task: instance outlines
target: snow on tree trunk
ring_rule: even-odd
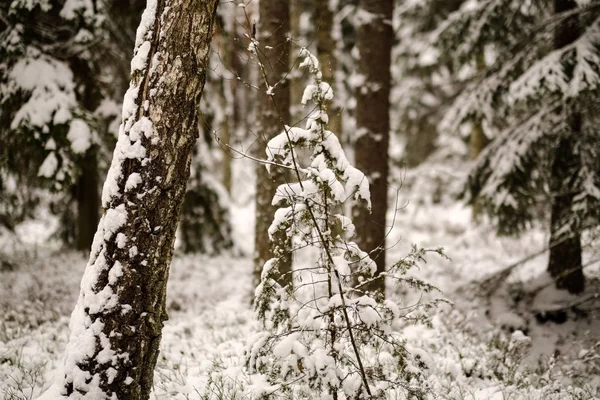
[[[202,92],[217,0],[179,2],[168,0],[149,0],[136,35],[136,47],[131,66],[132,79],[123,103],[123,118],[118,140],[102,194],[102,205],[105,211],[98,226],[87,267],[82,280],[80,296],[71,318],[70,327],[71,332],[65,355],[61,395],[70,398],[119,399],[147,399],[150,393],[163,323],[167,318],[165,307],[166,285],[168,269],[172,256],[175,233],[188,178],[192,150],[198,134],[197,104]]]
[[[377,274],[385,271],[385,250],[387,194],[389,127],[390,64],[393,35],[391,22],[392,18],[393,2],[376,0],[361,0],[357,14],[358,23],[357,44],[359,52],[358,69],[359,77],[365,81],[356,92],[356,122],[357,128],[355,148],[356,167],[365,173],[370,183],[372,208],[374,212],[370,213],[363,208],[357,206],[353,210],[353,219],[357,229],[357,243],[364,251],[371,252],[381,246],[381,250],[377,250],[371,255],[377,265]],[[377,289],[384,293],[384,283],[382,279],[374,281],[370,289]]]
[[[257,31],[262,50],[258,56],[265,75],[259,81],[267,80],[269,86],[274,87],[272,96],[260,93],[257,100],[258,120],[258,126],[256,132],[259,141],[255,147],[256,154],[262,158],[265,144],[280,133],[281,125],[281,120],[286,121],[290,120],[290,92],[289,85],[285,76],[289,71],[288,59],[290,46],[287,36],[290,28],[289,5],[287,1],[275,0],[262,0],[259,4],[259,23]],[[272,168],[270,173],[261,165],[256,165],[256,216],[255,229],[254,282],[255,286],[260,282],[263,266],[271,257],[271,251],[268,230],[277,207],[273,206],[271,202],[278,186],[286,182],[286,172],[278,168]],[[280,265],[280,283],[283,285],[292,278],[286,273],[291,270],[291,255],[288,254]],[[263,89],[269,92],[269,87]]]
[[[571,212],[575,195],[569,182],[573,180],[573,171],[581,170],[581,162],[579,153],[574,147],[575,140],[574,136],[581,135],[582,119],[581,113],[566,104],[563,111],[572,114],[567,117],[570,133],[566,138],[561,138],[557,148],[552,166],[552,178],[551,185],[552,195],[550,249],[548,271],[557,281],[557,287],[573,293],[578,293],[584,290],[585,282],[582,269],[581,236],[577,229],[566,232],[562,228],[565,224],[565,219],[576,217]],[[580,35],[578,16],[573,16],[558,26],[554,35],[554,44],[556,49],[560,49],[576,41]],[[554,10],[555,14],[575,9],[578,4],[573,0],[554,0]]]

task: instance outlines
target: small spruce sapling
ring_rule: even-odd
[[[272,202],[279,207],[268,231],[273,245],[273,257],[264,264],[260,283],[255,290],[255,308],[265,330],[250,339],[246,353],[246,364],[253,377],[254,394],[259,398],[351,399],[382,398],[393,391],[419,397],[427,390],[423,379],[427,370],[423,352],[410,352],[405,341],[394,328],[400,320],[410,318],[426,321],[424,314],[413,312],[423,306],[432,306],[440,300],[407,307],[390,300],[383,300],[382,294],[362,291],[368,281],[375,279],[393,279],[428,293],[436,288],[404,274],[409,268],[423,261],[427,250],[413,248],[410,254],[382,275],[374,276],[376,268],[371,257],[351,241],[355,228],[350,219],[342,215],[346,200],[361,201],[370,207],[369,183],[364,174],[350,164],[335,134],[327,129],[326,102],[333,98],[333,91],[329,84],[323,81],[317,58],[304,48],[300,50],[301,68],[307,68],[313,80],[304,91],[302,103],[312,102],[314,107],[307,117],[306,128],[285,126],[282,132],[267,143],[267,168],[276,165],[293,170],[298,181],[279,186]],[[318,260],[308,267],[292,271],[294,285],[281,286],[278,282],[278,264],[288,250],[284,244],[291,238],[295,248],[313,247],[318,252]],[[310,165],[299,165],[298,148],[311,149]],[[260,61],[259,43],[253,39],[248,50]]]

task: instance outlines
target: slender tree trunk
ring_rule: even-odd
[[[258,93],[257,105],[258,111],[258,127],[256,131],[258,138],[255,148],[256,153],[259,157],[264,158],[264,150],[268,141],[282,131],[280,117],[284,121],[290,121],[290,89],[285,77],[289,70],[289,44],[287,37],[290,28],[289,11],[289,5],[287,1],[275,0],[261,0],[259,4],[259,25],[257,29],[257,33],[260,46],[261,61],[264,66],[267,79],[271,87],[278,83],[274,90],[274,96],[269,96],[263,93]],[[255,228],[254,281],[256,285],[260,282],[260,277],[264,263],[271,258],[271,254],[268,230],[277,208],[270,204],[278,186],[286,182],[287,178],[285,171],[273,167],[269,175],[264,165],[258,164],[256,168],[256,221]],[[280,265],[281,283],[286,284],[291,282],[291,253]],[[260,86],[266,91],[260,78]]]
[[[555,152],[556,156],[552,166],[552,179],[551,188],[552,192],[550,250],[548,269],[549,274],[557,279],[557,287],[573,293],[583,292],[585,285],[585,280],[582,269],[581,238],[578,225],[570,232],[561,232],[569,219],[574,218],[572,208],[575,193],[571,190],[572,186],[570,183],[574,178],[581,165],[579,153],[574,147],[574,137],[581,134],[582,117],[578,110],[567,104],[563,112],[570,113],[569,118],[571,131],[568,137],[562,139]],[[580,30],[578,18],[574,16],[567,20],[556,29],[554,39],[555,49],[559,49],[572,43],[580,36]],[[574,9],[578,6],[574,0],[554,0],[554,10],[556,14]]]
[[[86,152],[81,163],[81,173],[76,184],[75,191],[77,206],[77,230],[76,249],[88,251],[92,243],[98,225],[100,208],[99,183],[97,155],[97,150],[94,146]]]
[[[60,384],[64,397],[104,399],[147,399],[150,393],[163,323],[167,318],[165,307],[166,283],[173,250],[174,238],[189,172],[192,150],[198,134],[197,106],[203,89],[217,0],[178,1],[170,0],[149,0],[137,33],[135,56],[132,62],[132,80],[124,100],[122,125],[102,196],[102,206],[106,210],[100,221],[82,283],[80,296],[71,318],[70,328],[71,332],[64,361],[64,378]]]
[[[317,0],[315,6],[316,40],[317,38],[317,54],[321,67],[324,81],[330,84],[333,88],[337,88],[335,76],[337,69],[337,60],[335,52],[336,48],[336,42],[334,38],[332,29],[334,24],[333,19],[333,11],[330,7],[330,2]],[[334,101],[328,110],[329,120],[328,128],[338,136],[341,143],[342,141],[342,128],[341,109],[338,107],[334,96]]]
[[[471,160],[476,160],[487,145],[489,141],[484,132],[482,120],[477,118],[473,123],[469,140],[469,156]],[[480,221],[482,210],[482,205],[478,202],[474,202],[472,206],[472,220],[476,222]],[[480,52],[476,58],[476,64],[477,72],[482,75],[486,68],[485,60],[483,52]]]
[[[233,156],[231,152],[228,148],[223,146],[222,150],[223,154],[222,167],[222,182],[223,186],[229,195],[231,195],[232,185],[232,158]],[[230,116],[228,115],[222,123],[220,131],[221,133],[221,140],[226,144],[231,145],[231,129],[232,131]]]
[[[365,77],[365,84],[356,93],[357,105],[356,109],[357,135],[355,149],[356,167],[365,173],[370,182],[372,209],[371,215],[365,208],[354,208],[353,215],[357,233],[357,243],[364,250],[371,253],[377,265],[377,275],[385,270],[385,246],[387,199],[389,129],[390,128],[389,115],[390,75],[391,51],[393,35],[391,22],[392,18],[393,4],[392,0],[360,0],[359,9],[364,10],[369,17],[360,22],[357,34],[357,44],[360,55],[357,72]],[[380,290],[384,294],[385,286],[384,279],[376,280],[367,290]]]
[[[220,78],[220,93],[223,106],[226,111],[226,116],[221,123],[220,132],[221,140],[226,144],[231,144],[232,134],[236,129],[236,96],[235,94],[236,80]],[[236,67],[235,38],[236,21],[235,12],[232,13],[233,19],[231,23],[231,32],[227,32],[227,24],[223,23],[223,27],[220,39],[220,51],[225,67],[234,74]],[[231,195],[232,183],[232,162],[233,154],[227,147],[221,146],[223,154],[222,165],[222,183],[228,194]]]
[[[482,122],[480,119],[477,119],[473,124],[471,131],[469,143],[469,155],[471,160],[475,160],[483,150],[489,141],[485,135]],[[478,74],[483,74],[486,69],[486,65],[484,55],[482,51],[481,53],[477,54],[476,61],[476,67]]]

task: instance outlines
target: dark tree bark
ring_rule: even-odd
[[[572,293],[578,293],[584,291],[585,281],[582,269],[581,240],[580,227],[578,226],[570,232],[564,233],[559,232],[569,219],[574,217],[572,207],[575,194],[571,188],[570,182],[574,180],[577,172],[580,168],[579,152],[574,148],[575,137],[581,134],[582,117],[579,111],[567,104],[563,112],[570,113],[569,118],[570,131],[568,137],[562,138],[556,149],[556,155],[552,165],[552,177],[551,188],[552,192],[550,250],[549,260],[547,269],[551,276],[557,279],[556,286],[561,289],[566,289]],[[577,15],[567,19],[557,27],[554,37],[554,46],[556,50],[573,43],[580,35],[580,28]],[[554,10],[555,14],[568,11],[577,7],[575,0],[554,0]]]
[[[331,85],[332,88],[336,88],[335,76],[337,69],[337,60],[335,52],[336,46],[336,42],[332,33],[332,29],[334,25],[333,16],[334,14],[329,1],[317,1],[315,5],[315,21],[317,25],[316,40],[317,38],[317,54],[321,67],[323,80]],[[331,104],[329,112],[329,119],[328,128],[337,135],[341,143],[343,141],[342,128],[341,109],[337,106],[334,97],[334,103]]]
[[[269,86],[274,86],[278,83],[274,91],[274,97],[260,93],[257,100],[258,118],[258,125],[256,133],[258,138],[255,148],[257,157],[264,158],[266,145],[269,140],[281,132],[283,128],[281,121],[290,121],[290,88],[285,76],[289,71],[289,55],[290,45],[287,38],[290,28],[289,1],[273,0],[261,0],[259,4],[259,24],[257,30],[258,40],[260,44],[259,54]],[[270,204],[278,186],[286,182],[286,172],[277,168],[271,168],[270,175],[263,164],[258,164],[256,168],[256,213],[255,236],[254,272],[253,276],[255,287],[259,283],[263,265],[272,255],[268,234],[268,229],[272,221],[277,208]],[[280,264],[279,271],[281,276],[279,283],[284,284],[291,282],[291,253]],[[261,77],[259,81],[264,82]]]
[[[306,110],[301,106],[301,101],[305,85],[304,86],[305,78],[298,70],[294,70],[290,75],[290,112],[292,121],[299,121],[305,116]],[[300,27],[300,20],[304,7],[303,0],[289,0],[290,24],[290,30],[292,39],[301,45],[308,38],[303,38]],[[298,57],[297,52],[292,51],[290,54],[290,65],[296,64]]]
[[[97,148],[94,146],[83,155],[80,165],[81,171],[75,187],[75,193],[77,205],[77,231],[76,248],[79,250],[89,251],[91,245],[98,225],[100,208],[99,183],[97,153]]]
[[[100,214],[100,190],[98,156],[99,150],[97,146],[92,144],[78,159],[77,163],[80,169],[80,173],[73,189],[77,206],[77,221],[75,245],[77,250],[89,251],[98,225]],[[103,97],[98,79],[101,73],[86,60],[75,58],[69,61],[76,81],[79,100],[85,109],[91,113],[99,106]]]
[[[149,0],[138,30],[130,87],[124,99],[123,121],[102,197],[102,205],[105,211],[99,224],[81,286],[81,293],[70,322],[71,333],[66,351],[63,380],[59,383],[64,397],[79,398],[91,393],[97,399],[148,399],[151,389],[163,323],[167,318],[165,304],[167,275],[172,256],[175,233],[188,178],[192,151],[198,134],[197,108],[204,83],[217,0],[174,1],[170,0]]]
[[[357,44],[360,56],[358,63],[358,72],[365,77],[365,84],[356,91],[357,104],[356,108],[357,136],[355,147],[355,164],[358,169],[364,172],[370,182],[372,209],[371,215],[365,208],[358,207],[353,209],[353,218],[357,233],[357,242],[360,248],[368,252],[375,251],[371,255],[377,265],[377,275],[385,270],[385,247],[387,196],[389,130],[390,126],[389,117],[390,74],[391,52],[393,36],[392,23],[393,0],[361,0],[358,7],[365,11],[368,17],[361,21],[357,34]],[[366,289],[371,290],[379,290],[384,293],[385,285],[383,279],[378,279]],[[375,250],[380,246],[381,250]]]

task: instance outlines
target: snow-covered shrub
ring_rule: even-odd
[[[303,105],[312,102],[314,106],[307,117],[306,128],[285,126],[282,132],[267,143],[267,167],[290,168],[298,181],[279,186],[272,203],[279,206],[269,230],[274,256],[264,264],[260,285],[256,288],[255,308],[265,330],[251,338],[246,353],[247,368],[252,377],[253,395],[258,398],[351,399],[382,398],[392,392],[421,398],[427,390],[428,356],[416,350],[412,352],[395,328],[402,319],[426,320],[425,314],[416,311],[437,302],[407,306],[385,298],[382,293],[365,291],[366,284],[377,279],[390,279],[428,293],[436,288],[406,275],[407,270],[423,261],[427,250],[415,248],[383,275],[375,276],[376,267],[370,256],[351,241],[355,228],[351,220],[342,213],[347,200],[364,202],[370,208],[369,183],[363,173],[350,164],[335,134],[327,129],[326,102],[333,98],[332,88],[322,78],[317,58],[303,48],[300,52],[300,68],[308,68],[313,83],[306,87],[302,99]],[[284,243],[292,239],[292,251],[308,247],[317,251],[318,261],[293,271],[293,283],[282,287],[278,282],[280,261],[288,250]],[[311,150],[310,165],[300,165],[299,148]],[[259,43],[253,39],[249,49],[260,61]],[[274,89],[266,82],[268,95]]]

